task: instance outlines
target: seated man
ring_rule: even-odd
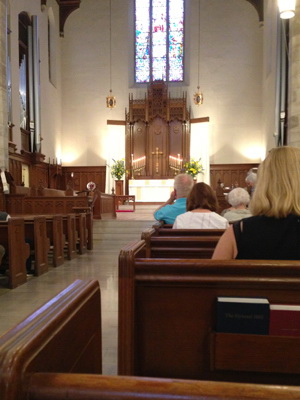
[[[188,195],[194,184],[192,176],[187,174],[180,174],[175,177],[174,182],[174,189],[171,193],[170,198],[163,204],[154,212],[154,218],[159,221],[162,221],[167,224],[173,224],[177,216],[186,212],[186,200]]]

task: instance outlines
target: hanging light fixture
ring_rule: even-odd
[[[200,90],[200,86],[199,82],[200,76],[200,0],[198,0],[199,9],[198,12],[198,84],[196,93],[194,93],[193,100],[194,98],[194,103],[199,106],[199,105],[203,104],[203,94]]]
[[[111,63],[112,55],[111,57],[112,53],[111,48],[112,48],[111,44],[112,40],[111,35],[111,0],[109,0],[110,12],[110,17],[109,36],[109,41],[110,49],[109,53],[110,53],[109,60],[109,64],[110,84],[110,89],[109,94],[106,98],[106,104],[107,108],[112,109],[116,107],[116,98],[112,93],[112,61]]]
[[[278,0],[278,4],[280,16],[280,18],[285,19],[289,19],[295,16],[295,6],[296,0]]]

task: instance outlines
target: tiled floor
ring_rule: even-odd
[[[117,373],[117,299],[118,277],[118,254],[130,231],[139,239],[142,226],[150,226],[154,222],[153,215],[154,206],[138,206],[135,213],[130,212],[118,213],[117,218],[126,229],[124,235],[118,228],[118,239],[109,239],[110,235],[105,233],[94,241],[94,249],[85,254],[79,256],[71,261],[67,261],[61,266],[57,268],[52,268],[44,275],[32,278],[26,283],[15,289],[8,291],[0,297],[0,335],[18,323],[33,311],[58,293],[76,279],[96,279],[100,282],[102,305],[103,358],[103,374],[113,375]],[[103,225],[107,226],[107,221],[95,221],[95,232]],[[126,224],[126,220],[137,221]],[[145,221],[138,225],[138,221]]]

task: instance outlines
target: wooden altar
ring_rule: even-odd
[[[134,100],[132,95],[129,96],[129,111],[126,110],[125,150],[126,164],[126,168],[129,170],[128,179],[171,179],[180,172],[184,163],[189,160],[190,154],[190,114],[187,108],[187,98],[185,92],[181,98],[171,98],[168,92],[167,85],[162,81],[154,81],[149,86],[144,100]]]

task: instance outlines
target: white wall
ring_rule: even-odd
[[[46,160],[55,158],[62,159],[64,165],[104,165],[112,152],[110,146],[114,145],[114,152],[121,142],[110,142],[111,134],[107,126],[107,120],[124,120],[130,92],[136,98],[144,98],[147,89],[146,85],[136,86],[133,82],[133,62],[134,58],[133,35],[133,0],[112,0],[112,90],[117,99],[117,109],[107,110],[105,102],[110,89],[109,44],[109,1],[82,0],[80,8],[70,14],[65,24],[63,38],[59,38],[59,12],[56,0],[48,0],[46,10],[42,12],[39,0],[10,0],[10,24],[12,31],[10,36],[13,68],[13,105],[14,139],[20,151],[20,136],[18,132],[19,110],[18,83],[18,13],[24,10],[31,15],[38,15],[41,51],[42,141],[42,151],[46,156]],[[276,34],[276,7],[273,0],[265,0],[265,26],[261,26],[255,9],[247,0],[201,0],[200,35],[200,85],[204,95],[204,104],[198,108],[192,101],[198,82],[198,0],[186,0],[186,60],[185,81],[181,84],[169,84],[169,90],[172,97],[181,97],[183,92],[187,92],[192,118],[209,117],[210,121],[208,155],[210,163],[236,163],[259,162],[269,148],[273,146],[275,88]],[[57,74],[56,87],[48,80],[47,16],[51,7],[57,28]],[[270,20],[267,13],[271,14]]]
[[[63,42],[62,68],[63,74],[63,102],[62,106],[63,122],[63,132],[62,143],[64,164],[91,165],[104,165],[110,151],[107,145],[110,141],[106,139],[108,134],[107,120],[124,120],[129,91],[128,84],[128,1],[112,1],[112,38],[113,42],[112,51],[112,85],[113,93],[117,98],[117,108],[112,110],[106,109],[106,97],[109,93],[109,2],[96,2],[92,0],[86,0],[81,3],[80,9],[72,13],[65,24],[65,36]],[[113,145],[118,146],[117,141]]]
[[[187,64],[185,82],[179,86],[170,85],[170,91],[172,96],[181,96],[183,91],[187,91],[191,107],[191,117],[210,116],[210,163],[221,163],[257,162],[261,160],[262,148],[262,117],[263,29],[259,24],[257,12],[249,2],[238,0],[201,0],[200,65],[200,83],[204,96],[204,104],[199,108],[192,103],[192,97],[197,87],[198,73],[198,0],[188,0],[187,5],[187,56],[191,57]],[[109,2],[86,0],[81,3],[80,8],[71,14],[66,23],[63,44],[62,70],[63,78],[63,135],[62,142],[64,163],[83,165],[103,165],[109,152],[105,145],[107,133],[106,119],[124,119],[125,108],[128,107],[128,94],[133,93],[135,98],[144,97],[146,90],[145,85],[140,88],[132,87],[133,73],[133,29],[132,24],[133,0],[112,0],[112,89],[117,98],[117,108],[111,111],[105,108],[105,98],[109,90]]]
[[[263,120],[262,124],[264,133],[263,138],[263,146],[266,150],[265,156],[268,150],[276,146],[276,140],[277,131],[275,118],[276,96],[276,74],[277,70],[276,66],[277,60],[277,49],[278,13],[277,2],[270,0],[265,0],[264,5],[264,14],[268,16],[265,21],[264,26],[264,40],[263,47],[264,45],[263,64],[263,93],[262,100]]]

